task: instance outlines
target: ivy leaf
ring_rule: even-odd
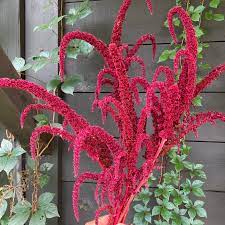
[[[23,202],[18,202],[14,208],[14,210],[13,210],[15,214],[14,216],[10,218],[9,223],[8,225],[24,225],[27,221],[30,215],[32,206],[31,205],[28,201],[21,201]]]
[[[10,155],[12,156],[8,155],[6,156],[0,157],[0,171],[4,170],[7,174],[8,175],[13,168],[14,170],[15,165],[16,167],[17,161],[17,157]]]
[[[213,16],[213,20],[218,21],[224,21],[224,15],[222,14],[214,14]]]
[[[65,80],[61,86],[61,89],[64,93],[73,95],[73,93],[75,89],[75,85],[79,84],[81,81],[80,77],[77,75],[73,75],[75,76],[71,76],[65,79]]]
[[[32,57],[32,59],[34,63],[32,67],[32,69],[35,71],[33,72],[37,72],[43,68],[47,65],[51,63],[56,64],[58,63],[58,48],[56,48],[50,51],[41,51],[39,55]]]
[[[205,209],[200,207],[196,208],[197,215],[202,218],[207,218],[207,213]]]
[[[82,55],[87,56],[92,52],[94,47],[88,43],[82,40],[72,40],[70,43],[69,47],[67,49],[67,57],[73,59],[77,59],[78,55]]]
[[[152,219],[151,213],[149,212],[145,214],[145,220],[149,223],[151,223]]]
[[[80,4],[79,7],[75,8],[71,8],[69,11],[67,16],[66,17],[66,24],[71,25],[73,26],[77,20],[83,19],[84,18],[91,14],[92,12],[89,0],[86,0],[86,1]]]
[[[218,8],[219,4],[220,4],[220,0],[211,0],[209,6],[212,8]]]
[[[154,206],[152,210],[152,216],[156,216],[160,214],[161,212],[161,206]]]
[[[45,193],[44,193],[40,195],[38,200],[38,204],[40,207],[41,208],[45,208],[46,206],[47,205],[52,201],[55,195],[55,194],[47,192]]]
[[[0,156],[4,155],[10,152],[11,152],[11,151],[13,147],[12,143],[9,141],[5,139],[3,139],[1,143],[0,154]]]
[[[140,204],[138,204],[134,206],[134,210],[139,213],[144,211],[145,209],[146,208],[142,205]]]
[[[204,11],[205,7],[206,6],[200,5],[198,6],[194,9],[194,13],[202,13]]]
[[[195,208],[190,208],[188,211],[188,216],[189,214],[190,218],[194,219],[196,217],[197,213]]]
[[[13,65],[17,72],[23,72],[31,68],[33,66],[30,64],[26,64],[25,59],[24,59],[20,57],[21,58],[16,57],[12,62]]]
[[[171,212],[165,208],[162,208],[161,211],[161,213],[160,213],[163,219],[165,219],[168,223],[171,217]]]
[[[47,162],[45,163],[43,163],[40,167],[40,171],[43,172],[47,172],[51,170],[53,167],[55,165]]]
[[[49,175],[45,174],[43,174],[40,176],[39,183],[41,188],[45,187],[49,182],[50,178]]]
[[[202,189],[203,188],[194,188],[193,187],[192,192],[196,197],[205,197],[205,195]]]
[[[50,80],[47,84],[46,88],[48,91],[52,91],[56,89],[57,89],[57,88],[60,84],[61,82],[59,78],[57,78]]]
[[[49,30],[47,29],[51,30],[66,16],[59,16],[61,17],[55,16],[48,22],[50,23],[43,24],[36,26],[33,30],[34,32],[44,30]]]
[[[192,21],[197,22],[199,21],[201,16],[200,13],[196,12],[194,12],[191,17]]]
[[[30,219],[29,225],[46,225],[46,217],[43,211],[41,210],[36,211],[31,217],[31,221]]]
[[[1,200],[0,207],[0,221],[1,219],[4,215],[7,209],[8,204],[6,200]]]
[[[186,217],[185,216],[181,216],[181,219],[182,225],[190,225],[191,223],[191,221]]]
[[[58,211],[57,207],[54,203],[50,203],[46,208],[45,213],[46,218],[49,218],[60,217]]]
[[[17,147],[15,147],[12,151],[12,156],[13,156],[17,157],[22,155],[23,154],[27,152],[21,147],[19,146]]]
[[[143,222],[145,215],[145,213],[143,212],[138,212],[140,213],[135,213],[133,220],[133,223],[137,225],[141,225]]]

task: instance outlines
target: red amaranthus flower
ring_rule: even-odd
[[[173,7],[168,14],[169,31],[176,44],[177,40],[172,21],[176,13],[180,19],[186,33],[186,47],[176,53],[173,69],[166,66],[160,66],[156,69],[151,83],[146,78],[146,72],[143,59],[136,55],[142,44],[147,41],[151,41],[153,49],[153,59],[156,51],[155,37],[150,34],[146,34],[139,38],[136,44],[132,47],[122,43],[121,38],[122,28],[131,0],[124,0],[116,19],[112,34],[111,41],[108,45],[91,34],[79,31],[70,32],[63,37],[60,48],[60,72],[61,80],[64,81],[64,64],[67,47],[71,40],[76,39],[84,40],[94,46],[97,51],[103,56],[105,62],[104,69],[98,73],[93,109],[97,107],[101,108],[103,121],[110,114],[117,125],[120,133],[120,139],[116,139],[102,128],[89,124],[85,118],[78,114],[60,98],[53,95],[43,88],[33,83],[24,80],[0,79],[0,88],[15,88],[29,92],[44,103],[28,105],[21,115],[21,125],[22,127],[28,114],[32,110],[51,110],[64,117],[63,129],[46,126],[36,128],[30,138],[31,157],[36,158],[36,142],[41,133],[48,133],[59,136],[69,142],[74,154],[74,175],[77,176],[72,196],[75,216],[79,221],[78,202],[80,187],[85,180],[94,180],[96,184],[95,198],[99,206],[96,212],[96,223],[102,211],[108,211],[112,225],[125,222],[129,207],[134,197],[146,182],[156,166],[159,156],[168,152],[172,146],[179,144],[182,138],[190,132],[196,132],[198,127],[208,122],[212,123],[217,120],[225,121],[225,114],[217,112],[211,112],[201,113],[194,116],[190,114],[190,109],[193,99],[205,88],[225,71],[225,64],[219,66],[212,70],[200,83],[196,84],[197,62],[197,50],[198,44],[194,28],[187,12],[180,7]],[[90,157],[99,164],[102,169],[100,173],[85,172],[84,174],[79,174],[79,158],[81,150],[85,150]],[[140,103],[138,84],[146,91],[146,104],[138,114],[135,105]],[[141,68],[141,75],[129,78],[128,71],[133,62],[140,64]],[[111,94],[100,99],[100,93],[103,85],[111,85],[113,90]],[[137,168],[137,159],[140,152],[145,146],[145,160],[141,167]],[[149,134],[147,121],[152,119],[153,129]],[[148,8],[152,12],[152,5],[150,0],[146,0]],[[165,81],[157,81],[161,74],[165,74]],[[180,68],[181,70],[178,82],[174,80]],[[112,76],[106,78],[106,74]],[[68,126],[73,129],[69,131]],[[160,93],[156,95],[156,91]]]

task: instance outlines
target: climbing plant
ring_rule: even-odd
[[[135,212],[133,222],[136,225],[148,224],[165,225],[173,224],[174,225],[204,225],[204,220],[207,216],[207,212],[204,208],[205,203],[204,201],[205,195],[203,190],[203,186],[205,182],[206,175],[203,169],[204,165],[187,160],[190,156],[191,151],[191,147],[185,144],[185,139],[183,139],[180,149],[177,147],[173,148],[167,156],[162,157],[159,171],[156,177],[151,177],[148,184],[148,187],[143,188],[135,200],[134,210]],[[224,14],[221,13],[220,6],[222,6],[221,0],[199,1],[197,6],[195,1],[182,1],[178,0],[173,3],[178,6],[183,6],[189,14],[193,23],[198,41],[198,74],[204,71],[211,69],[211,65],[204,60],[204,49],[210,47],[209,43],[203,41],[203,37],[207,37],[207,28],[203,26],[204,22],[213,23],[224,21]],[[158,63],[173,61],[178,51],[185,48],[186,36],[184,31],[181,31],[179,35],[180,43],[171,42],[169,48],[164,50],[160,56],[159,55]],[[193,106],[198,107],[202,106],[202,98],[199,94],[192,102]],[[182,23],[178,17],[173,17],[173,25],[179,29],[182,25]],[[168,28],[168,20],[166,20],[164,24],[165,28]],[[204,78],[198,75],[198,83]]]

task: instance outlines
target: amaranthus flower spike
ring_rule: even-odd
[[[146,184],[154,169],[158,167],[158,159],[162,154],[166,154],[173,146],[178,145],[189,132],[197,132],[198,127],[208,122],[213,123],[216,119],[225,122],[225,114],[221,112],[209,112],[199,113],[194,116],[190,114],[190,109],[193,99],[214,80],[218,78],[225,70],[225,64],[218,66],[209,73],[200,83],[196,84],[197,63],[197,52],[198,44],[193,24],[187,12],[182,7],[173,7],[168,14],[168,23],[170,33],[176,44],[177,40],[173,24],[173,17],[176,13],[183,25],[186,35],[186,47],[176,53],[173,68],[165,66],[159,66],[154,73],[152,81],[148,82],[144,60],[136,54],[144,42],[151,41],[153,49],[152,57],[154,58],[156,49],[155,38],[151,34],[146,34],[139,38],[134,46],[130,47],[121,41],[123,24],[128,10],[133,0],[124,0],[115,22],[110,43],[107,44],[88,33],[78,31],[70,32],[63,37],[60,47],[60,74],[62,82],[65,76],[64,65],[67,47],[72,39],[84,40],[94,46],[104,60],[104,67],[98,74],[94,101],[92,109],[99,108],[102,112],[102,120],[105,121],[108,115],[112,117],[118,128],[120,139],[115,138],[101,127],[91,124],[82,116],[75,111],[61,99],[48,92],[42,87],[24,80],[16,80],[5,78],[0,79],[0,88],[14,88],[26,91],[41,100],[42,104],[33,104],[26,107],[21,116],[21,125],[22,127],[28,114],[32,110],[49,110],[57,113],[64,117],[64,122],[62,128],[44,126],[36,128],[31,136],[30,141],[31,154],[34,159],[37,155],[36,143],[41,133],[48,133],[59,136],[70,144],[73,151],[73,162],[75,181],[72,197],[75,217],[79,220],[78,200],[81,184],[87,180],[92,180],[96,182],[95,198],[98,205],[96,213],[96,223],[98,223],[98,218],[105,210],[109,215],[111,225],[125,222],[130,205],[142,186]],[[102,172],[96,173],[86,172],[79,175],[79,160],[81,151],[86,151],[90,158],[99,164]],[[129,68],[134,61],[141,66],[141,74],[129,76]],[[111,85],[113,92],[100,98],[101,90],[104,85]],[[143,163],[139,168],[137,165],[137,161],[141,151],[145,147]],[[141,102],[139,91],[139,85],[146,93],[146,98]],[[148,8],[152,12],[152,5],[150,0],[146,0]],[[149,125],[148,120],[152,120],[153,128],[151,132]],[[161,75],[165,76],[164,82],[158,80]],[[181,69],[178,81],[174,78]],[[72,129],[66,129],[69,125]]]

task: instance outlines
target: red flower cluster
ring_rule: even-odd
[[[74,175],[78,177],[75,183],[73,193],[73,204],[75,217],[79,220],[78,205],[79,192],[81,184],[87,180],[94,180],[96,184],[95,198],[99,206],[96,212],[96,223],[102,211],[109,211],[113,225],[125,221],[130,205],[134,197],[143,185],[145,185],[154,168],[157,168],[157,161],[160,155],[165,154],[175,145],[179,145],[181,139],[190,132],[196,132],[198,127],[208,122],[213,122],[218,119],[225,122],[225,117],[224,113],[211,112],[201,113],[194,116],[190,114],[190,109],[193,99],[205,88],[225,71],[225,64],[217,67],[204,78],[200,83],[196,84],[197,62],[197,50],[198,44],[194,28],[187,12],[180,7],[175,7],[170,10],[168,16],[169,30],[174,41],[177,42],[173,24],[173,16],[177,14],[183,25],[186,35],[186,47],[176,53],[173,69],[166,66],[160,66],[156,69],[151,83],[146,78],[146,72],[144,62],[141,57],[136,55],[143,43],[151,40],[153,49],[153,59],[156,51],[155,38],[149,34],[143,35],[132,48],[121,42],[122,26],[132,0],[124,0],[116,19],[110,44],[106,44],[89,33],[78,31],[70,32],[63,37],[60,48],[60,72],[61,80],[64,81],[64,63],[66,55],[66,50],[71,40],[76,39],[84,40],[94,46],[103,57],[105,61],[104,69],[98,74],[93,109],[97,107],[101,108],[103,121],[110,114],[119,128],[120,140],[116,139],[100,127],[91,125],[81,116],[62,100],[48,92],[43,88],[33,83],[24,80],[0,79],[0,88],[15,88],[27,91],[45,103],[41,104],[34,104],[27,107],[22,114],[20,123],[22,127],[30,110],[51,110],[64,117],[63,129],[47,126],[36,128],[30,139],[30,144],[32,157],[36,158],[36,142],[41,133],[49,133],[59,136],[70,143],[70,147],[74,152]],[[103,170],[99,173],[86,173],[79,175],[79,157],[82,150],[86,151],[88,155],[100,165]],[[135,105],[140,103],[138,84],[146,91],[146,104],[138,114]],[[142,75],[130,78],[127,73],[132,62],[138,63],[141,67]],[[112,85],[112,93],[100,99],[100,93],[103,85]],[[145,148],[145,161],[141,167],[137,167],[137,160],[142,148]],[[149,134],[147,120],[152,120],[153,131]],[[165,81],[157,81],[161,74],[165,74]],[[151,0],[146,0],[148,8],[152,11]],[[174,80],[180,69],[179,81]],[[72,128],[73,132],[67,130],[68,125]]]

